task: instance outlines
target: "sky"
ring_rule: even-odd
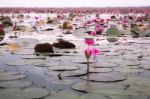
[[[0,0],[1,1],[0,3],[0,7],[129,7],[133,6],[131,7],[144,6],[150,6],[150,0]]]

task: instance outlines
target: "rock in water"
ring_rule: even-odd
[[[51,20],[49,16],[47,19],[47,22],[45,23],[49,24],[53,23],[53,22],[52,18]]]
[[[110,42],[114,42],[118,41],[118,38],[117,37],[121,36],[121,32],[118,30],[116,25],[111,25],[110,27],[106,32],[107,40]]]
[[[4,28],[11,26],[13,26],[13,23],[10,17],[8,17],[2,16],[4,17],[0,17],[2,18],[0,19]]]
[[[60,39],[58,43],[54,43],[53,46],[57,48],[67,49],[71,48],[75,48],[76,46],[74,44],[64,40]]]
[[[72,23],[69,21],[64,21],[62,25],[61,27],[60,25],[60,28],[65,29],[73,29]]]
[[[2,41],[5,35],[2,25],[0,25],[0,41]]]
[[[121,34],[122,33],[118,30],[116,25],[111,25],[110,27],[106,32],[106,36],[113,37],[119,37]]]
[[[133,37],[150,37],[150,27],[149,26],[145,27],[146,26],[141,26],[139,27],[137,26],[131,29],[131,33]]]
[[[44,53],[45,52],[46,53],[47,52],[54,53],[52,45],[48,43],[44,43],[42,44],[38,44],[34,47],[35,51],[35,52],[39,52]]]

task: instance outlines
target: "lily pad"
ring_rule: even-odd
[[[116,68],[113,70],[125,73],[141,73],[145,71],[142,69],[133,69],[125,67],[124,68],[120,67],[118,68]]]
[[[108,62],[109,63],[103,62],[100,63],[92,64],[93,67],[98,68],[111,68],[119,66],[117,64]]]
[[[150,44],[150,40],[138,40],[137,43],[140,44]]]
[[[25,55],[20,57],[23,59],[45,59],[46,57],[45,56],[41,56],[31,55]]]
[[[77,81],[73,80],[67,79],[69,80],[50,80],[51,83],[61,85],[68,85],[72,84],[76,82]]]
[[[136,66],[140,64],[139,62],[135,60],[135,61],[128,60],[120,59],[114,59],[110,60],[110,62],[120,65],[132,66]]]
[[[148,70],[150,70],[150,65],[146,64],[148,65],[145,64],[144,66],[143,64],[141,68]]]
[[[138,57],[133,55],[125,55],[124,54],[123,59],[130,60],[134,60],[138,59]]]
[[[22,49],[22,50],[15,52],[15,54],[20,55],[33,55],[34,54],[34,50],[32,49]]]
[[[146,87],[136,86],[131,86],[131,88],[130,86],[128,90],[139,92],[144,94],[148,96],[150,96],[150,87]]]
[[[123,84],[132,86],[133,85],[137,86],[150,87],[150,83],[149,85],[150,79],[149,78],[141,77],[129,77],[128,79],[120,83],[124,83]]]
[[[38,98],[42,98],[48,95],[49,93],[49,91],[45,89],[41,88],[27,88],[25,89],[20,93],[27,96],[33,99]]]
[[[110,68],[90,68],[90,73],[104,73],[111,72],[114,71]]]
[[[81,76],[87,74],[87,71],[85,70],[77,70],[73,71],[63,71],[65,72],[61,73],[61,76],[68,77]]]
[[[76,60],[72,60],[72,62],[77,63],[83,64],[87,64],[87,60],[85,59],[86,60],[80,59],[74,59]],[[92,60],[88,61],[91,63],[94,63],[94,61]]]
[[[5,76],[10,75],[18,75],[22,73],[17,72],[10,72],[4,71],[0,71],[0,75],[4,76],[7,75]]]
[[[118,96],[114,95],[116,96],[113,95],[112,96],[108,96],[112,99],[148,99],[148,97],[144,95],[136,96],[128,96],[116,95]]]
[[[0,99],[31,99],[27,97],[27,96],[15,94],[13,93],[0,93]]]
[[[28,65],[26,61],[22,60],[18,61],[14,61],[5,63],[9,66],[23,66]]]
[[[22,88],[27,87],[31,85],[32,85],[32,83],[27,81],[24,81],[18,80],[16,81],[9,81],[5,82],[7,81],[3,82],[0,82],[0,87],[5,88]]]
[[[7,72],[0,72],[0,81],[4,81],[13,80],[22,79],[26,77],[27,76],[22,74],[16,73],[15,72],[13,73],[9,72],[11,73]]]
[[[75,94],[68,92],[59,92],[61,93],[54,94],[45,98],[46,99],[79,99],[79,96]]]
[[[31,99],[29,98],[28,97],[28,96],[21,94],[20,95],[21,90],[13,88],[8,89],[10,88],[6,89],[2,89],[0,92],[0,99]]]
[[[80,97],[82,98],[80,99],[110,99],[110,98],[100,94],[89,93]]]
[[[56,62],[49,62],[47,63],[36,63],[33,65],[40,67],[46,67],[57,66],[60,64]]]
[[[0,93],[19,93],[20,91],[20,89],[14,88],[8,88],[0,90]]]
[[[101,89],[99,90],[94,90],[90,92],[100,94],[109,95],[107,96],[111,95],[115,95],[128,96],[137,96],[144,95],[133,91],[126,90],[112,89]]]
[[[106,83],[92,82],[80,82],[75,84],[71,87],[75,90],[85,92],[89,92],[93,90],[102,89],[123,89],[126,87],[122,84],[112,83]]]
[[[44,59],[28,59],[30,60],[25,60],[27,64],[32,65],[37,64],[44,63],[48,62]]]
[[[108,52],[110,53],[106,53],[103,55],[110,56],[119,56],[120,54],[113,52]]]
[[[88,75],[84,76],[81,76],[82,79],[91,81],[102,82],[113,82],[122,81],[127,79],[127,76],[124,75],[120,73],[112,72],[110,73],[101,73],[103,74],[99,73],[92,73]]]
[[[59,71],[70,71],[79,69],[79,67],[75,66],[52,66],[54,67],[49,67],[50,70]]]
[[[45,56],[57,57],[65,55],[62,53],[35,53],[37,54]]]
[[[125,60],[124,61],[122,64],[128,66],[137,66],[141,64],[137,61]]]

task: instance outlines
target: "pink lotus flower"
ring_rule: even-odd
[[[101,24],[105,23],[104,22],[104,19],[102,19],[98,22]]]
[[[95,19],[93,19],[92,22],[97,22],[97,20]]]
[[[90,59],[92,52],[93,51],[89,48],[88,48],[86,49],[85,50],[85,55],[88,61]]]
[[[40,18],[37,16],[33,17],[37,20]]]
[[[91,24],[93,22],[91,21],[87,21],[87,24]]]
[[[85,26],[87,26],[87,23],[82,24]]]
[[[94,45],[94,41],[93,38],[86,38],[85,41],[86,44],[90,46],[90,45]]]
[[[91,32],[89,33],[93,36],[96,36],[96,32]]]
[[[95,58],[99,53],[100,55],[100,50],[96,48],[93,48],[92,50],[92,54]]]
[[[107,21],[107,23],[111,20],[109,19],[105,20]]]
[[[102,29],[100,25],[96,25],[95,27],[95,31],[97,31],[101,32],[102,30]]]
[[[125,19],[124,18],[123,23],[128,23],[128,21],[129,20]]]
[[[95,27],[95,28],[99,28],[100,26],[98,23]]]

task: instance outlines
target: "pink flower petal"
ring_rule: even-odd
[[[89,45],[94,45],[94,40],[91,38],[86,38],[85,41],[86,44]]]

